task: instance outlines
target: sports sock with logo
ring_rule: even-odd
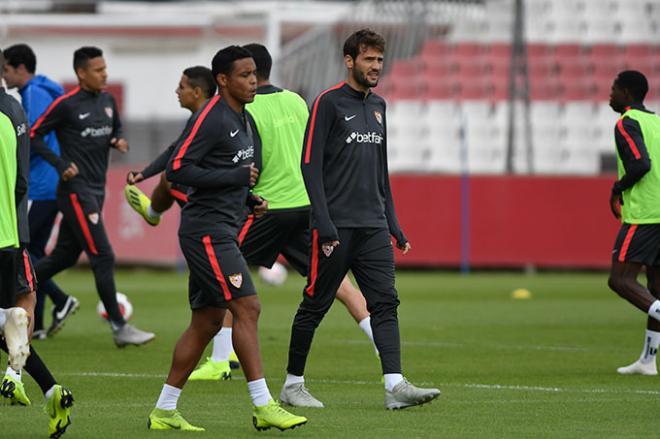
[[[655,300],[651,305],[647,313],[651,317],[659,321],[660,321],[660,300]]]
[[[658,347],[660,344],[660,332],[646,330],[644,347],[642,353],[640,357],[640,362],[646,364],[651,363],[655,363]]]

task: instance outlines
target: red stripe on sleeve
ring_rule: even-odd
[[[254,215],[250,214],[247,219],[240,232],[238,237],[239,247],[243,242],[248,232],[254,221]]]
[[[170,193],[174,198],[183,202],[186,203],[188,202],[188,198],[186,194],[178,190],[170,188]]]
[[[634,155],[635,159],[640,159],[641,155],[636,145],[631,137],[625,130],[623,126],[623,118],[620,118],[617,123],[617,128],[622,136],[623,136],[630,147]]]
[[[33,126],[30,131],[30,138],[33,138],[35,134],[35,130],[43,123],[43,121],[52,111],[57,105],[65,99],[72,96],[80,91],[80,87],[76,87],[68,93],[61,96],[54,100],[44,113],[39,117]]]
[[[193,140],[199,129],[204,120],[209,112],[213,107],[220,99],[220,95],[216,95],[208,102],[206,106],[202,111],[200,115],[194,125],[189,136],[185,140],[183,144],[175,158],[173,165],[173,170],[178,170],[181,166],[181,160],[184,156],[187,149]]]
[[[26,249],[23,249],[24,266],[25,270],[25,275],[31,292],[35,290],[34,283],[34,279],[32,274],[32,270],[29,256]]]
[[[82,231],[88,246],[91,253],[98,256],[98,252],[97,250],[92,236],[90,231],[82,208],[80,204],[78,199],[77,194],[71,192],[70,197],[76,216]]]
[[[627,233],[618,258],[619,262],[624,262],[630,243],[637,228],[636,224],[632,225],[630,225],[630,227]]]
[[[309,277],[308,285],[306,289],[307,296],[313,297],[315,292],[315,286],[318,273],[318,230],[313,228],[312,233],[312,257],[310,266]]]
[[[212,244],[210,235],[203,236],[203,241],[205,248],[206,252],[217,280],[221,286],[226,301],[230,301],[232,299],[230,290],[229,290],[223,274],[221,270]]]
[[[312,143],[316,119],[316,115],[318,107],[321,97],[330,91],[337,89],[344,85],[345,82],[342,82],[321,93],[317,98],[313,106],[311,115],[310,124],[307,142],[306,144],[305,159],[304,163],[306,164],[310,162],[311,156],[311,147]]]

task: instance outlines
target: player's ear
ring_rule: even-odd
[[[219,73],[216,77],[216,81],[219,86],[222,87],[226,87],[227,85],[228,76],[222,73]]]
[[[352,56],[347,54],[344,58],[345,64],[348,69],[352,69],[354,66],[354,61],[352,57]]]

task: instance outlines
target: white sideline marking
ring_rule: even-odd
[[[651,395],[660,395],[660,391],[652,390],[624,390],[601,388],[597,388],[587,389],[536,386],[493,384],[471,383],[440,383],[439,387],[460,387],[470,389],[501,390],[531,392],[552,393],[575,393],[598,394],[628,394]],[[151,374],[129,373],[107,372],[81,372],[79,373],[64,373],[59,375],[68,376],[86,377],[135,378],[148,378],[159,379],[166,378],[166,374]],[[368,385],[381,384],[376,380],[371,381],[357,380],[312,379],[311,379],[305,381],[312,383],[325,384]],[[435,384],[424,382],[419,382],[419,386],[431,386]],[[231,380],[244,380],[244,376],[235,376]],[[271,381],[279,382],[283,380],[271,379]]]
[[[488,343],[486,347],[490,348],[520,350],[546,351],[565,352],[586,352],[595,350],[589,348],[570,346],[557,346],[535,345],[517,345],[497,343]],[[474,346],[473,344],[449,342],[427,341],[421,342],[401,341],[402,346],[438,347],[448,347],[457,348]],[[338,344],[372,344],[370,341],[361,339],[344,339],[338,341]]]

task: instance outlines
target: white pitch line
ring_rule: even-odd
[[[546,393],[575,393],[598,394],[628,394],[651,395],[660,395],[660,391],[652,390],[627,390],[600,388],[587,389],[537,386],[494,384],[472,383],[440,383],[439,387],[458,387],[470,389],[478,389],[498,391],[502,390],[507,391],[537,392]],[[64,373],[59,375],[68,376],[88,377],[97,378],[147,378],[160,379],[167,378],[165,374],[121,373],[117,372],[82,372],[78,373]],[[361,380],[312,379],[311,379],[305,380],[311,383],[326,384],[349,385],[368,385],[381,384],[376,380],[371,381]],[[424,386],[430,386],[434,383],[424,382],[420,382],[419,385]],[[231,380],[244,380],[244,376],[235,376]],[[275,379],[271,381],[279,382],[280,380]]]
[[[566,352],[587,352],[596,350],[590,348],[571,346],[558,346],[536,345],[515,345],[496,343],[488,343],[485,347],[504,350],[522,350],[543,351]],[[461,348],[474,346],[475,344],[436,341],[413,342],[408,341],[402,341],[401,346],[413,346],[437,348],[439,347],[456,348]],[[371,342],[361,339],[351,339],[349,340],[342,340],[338,341],[338,344],[371,344]]]

